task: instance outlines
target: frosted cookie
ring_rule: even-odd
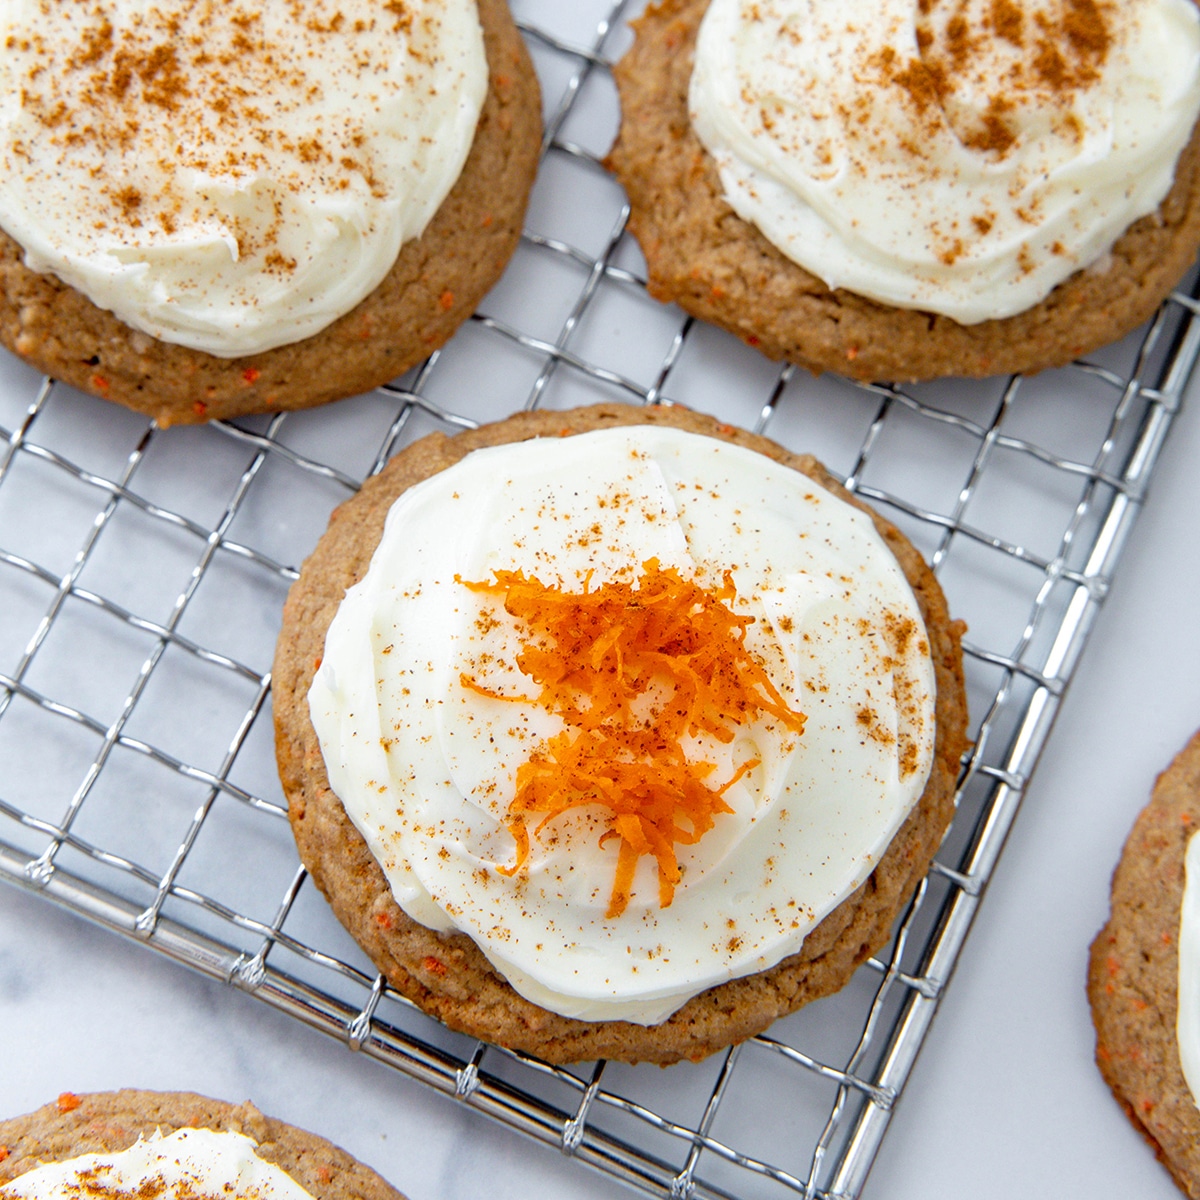
[[[192,1094],[123,1090],[118,1092],[77,1095],[68,1093],[28,1115],[0,1121],[0,1195],[6,1200],[81,1200],[88,1196],[164,1196],[178,1200],[194,1200],[198,1196],[225,1196],[243,1200],[403,1200],[402,1196],[376,1173],[324,1139],[263,1115],[249,1103],[231,1105]]]
[[[1136,819],[1112,880],[1111,917],[1091,946],[1087,988],[1097,1035],[1096,1062],[1118,1101],[1187,1195],[1200,1197],[1200,841],[1194,836],[1200,827],[1200,736],[1198,732],[1156,782],[1150,803]]]
[[[1200,23],[1192,0],[1083,5],[1062,0],[974,0],[955,6],[896,0],[865,6],[862,19],[843,1],[664,0],[635,22],[636,42],[616,68],[623,121],[609,161],[631,198],[630,226],[646,256],[651,294],[734,333],[769,356],[863,380],[915,380],[946,375],[980,376],[1060,365],[1120,337],[1146,319],[1186,271],[1200,245],[1200,143],[1194,129],[1200,101]]]
[[[759,1032],[781,1015],[843,986],[857,965],[886,942],[897,914],[928,867],[950,818],[965,726],[959,623],[950,620],[937,582],[910,543],[848,494],[814,460],[682,408],[608,405],[566,412],[527,413],[450,438],[435,434],[407,448],[338,511],[288,597],[273,676],[278,761],[300,856],[342,922],[396,988],[455,1029],[553,1061],[696,1059]]]
[[[87,13],[14,0],[0,6],[6,49],[0,73],[0,341],[42,371],[171,424],[309,406],[368,390],[399,375],[443,344],[500,276],[518,241],[540,146],[540,95],[533,67],[504,0],[420,0],[400,6],[320,1],[303,9],[273,0],[240,17],[217,7],[175,0],[141,18],[122,0],[107,0]]]

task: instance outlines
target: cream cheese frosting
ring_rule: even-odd
[[[1194,1102],[1200,1107],[1200,836],[1194,834],[1189,838],[1185,858],[1185,885],[1181,907],[1178,941],[1178,981],[1176,1034],[1180,1060],[1184,1077]]]
[[[366,576],[348,592],[331,624],[307,700],[331,785],[380,864],[399,906],[413,919],[437,931],[465,931],[521,995],[565,1016],[654,1024],[713,984],[768,968],[799,949],[807,932],[866,879],[923,790],[932,762],[935,684],[924,627],[911,588],[868,516],[795,471],[742,447],[669,428],[634,426],[481,449],[405,492],[393,506]],[[708,763],[730,809],[695,844],[677,846],[682,879],[664,907],[652,855],[639,860],[625,911],[609,915],[618,850],[598,803],[574,808],[539,829],[529,820],[529,858],[520,869],[508,811],[521,765],[563,729],[562,718],[541,705],[517,663],[527,633],[492,592],[466,586],[506,569],[575,591],[636,580],[649,559],[708,589],[732,582],[735,613],[751,618],[744,642],[788,704],[807,717],[800,735],[762,712],[727,742],[695,732],[684,743],[689,761]]]
[[[23,248],[27,267],[56,276],[132,327],[157,338],[227,358],[258,353],[315,334],[367,296],[389,271],[403,243],[420,235],[458,178],[471,146],[489,79],[482,33],[474,0],[406,0],[403,5],[350,0],[261,0],[250,7],[207,0],[103,0],[83,6],[32,0],[0,0],[0,226]]]
[[[98,1197],[112,1198],[153,1196],[165,1200],[312,1200],[311,1195],[279,1167],[257,1156],[253,1139],[237,1132],[186,1128],[164,1135],[157,1132],[122,1151],[91,1153],[40,1165],[0,1187],[0,1196],[23,1200],[94,1200]]]
[[[970,324],[1027,310],[1076,270],[1097,264],[1130,223],[1155,210],[1172,185],[1175,163],[1200,113],[1200,19],[1191,0],[789,0],[711,0],[699,33],[688,99],[693,129],[715,159],[728,203],[783,253],[826,283],[893,306],[931,311]]]

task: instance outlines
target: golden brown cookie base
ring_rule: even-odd
[[[1181,1071],[1176,1034],[1179,920],[1185,879],[1185,855],[1189,838],[1200,826],[1200,731],[1157,780],[1150,803],[1137,817],[1112,880],[1111,918],[1090,947],[1088,993],[1097,1034],[1096,1062],[1118,1101],[1188,1196],[1200,1198],[1200,1114]]]
[[[1078,271],[1031,309],[1011,317],[964,326],[944,316],[889,307],[841,289],[833,290],[782,254],[751,225],[738,218],[724,198],[715,163],[690,128],[687,101],[697,30],[709,0],[664,0],[635,23],[636,43],[615,68],[622,109],[621,129],[608,161],[627,191],[632,207],[630,225],[647,261],[651,294],[725,329],[773,359],[787,359],[815,371],[828,370],[859,380],[912,381],[949,375],[977,377],[1058,366],[1118,339],[1148,318],[1190,266],[1200,246],[1200,126],[1178,162],[1175,184],[1157,213],[1137,221],[1113,246],[1109,268]]]
[[[927,870],[952,814],[955,782],[966,740],[959,623],[950,621],[939,585],[911,544],[890,524],[870,514],[912,586],[927,627],[937,677],[937,729],[934,768],[924,793],[866,883],[809,934],[801,951],[769,971],[720,985],[692,999],[662,1024],[649,1028],[622,1021],[588,1022],[558,1016],[520,997],[494,970],[468,936],[442,936],[411,921],[393,900],[382,872],[331,789],[305,698],[323,651],[326,632],[347,588],[364,576],[391,504],[403,491],[482,446],[578,433],[619,424],[665,424],[737,443],[801,471],[867,513],[813,458],[792,454],[773,442],[679,407],[635,408],[611,404],[564,412],[523,413],[450,439],[438,433],[409,446],[338,510],[288,598],[273,674],[277,758],[300,856],[342,922],[396,989],[456,1030],[554,1062],[602,1058],[669,1063],[684,1058],[697,1059],[760,1032],[778,1017],[843,986],[857,966],[886,942],[895,917]]]
[[[323,1138],[262,1115],[252,1104],[231,1105],[189,1093],[162,1093],[130,1089],[75,1097],[68,1093],[32,1113],[0,1122],[0,1145],[8,1154],[0,1162],[0,1187],[44,1162],[59,1161],[88,1153],[123,1150],[160,1129],[165,1135],[181,1128],[201,1128],[242,1133],[256,1141],[258,1156],[279,1166],[317,1200],[404,1200],[403,1196],[372,1170]]]
[[[40,370],[91,394],[124,404],[168,426],[254,413],[302,408],[360,393],[397,377],[445,343],[500,276],[517,245],[540,150],[541,126],[540,92],[532,64],[504,0],[478,0],[489,68],[489,87],[470,152],[459,179],[420,238],[404,243],[391,271],[377,288],[351,311],[308,339],[254,355],[229,360],[158,340],[133,329],[52,276],[29,271],[17,244],[0,230],[0,342]]]

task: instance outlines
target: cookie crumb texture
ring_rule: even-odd
[[[395,378],[445,343],[501,275],[518,243],[540,148],[541,126],[540,92],[533,66],[504,0],[478,0],[489,71],[489,86],[472,147],[460,177],[423,234],[403,245],[392,269],[379,286],[356,307],[318,333],[299,342],[247,357],[225,359],[158,340],[130,327],[54,277],[28,270],[18,244],[0,230],[0,342],[38,369],[91,394],[120,403],[156,419],[160,425],[187,424],[254,413],[304,408],[360,393]]]
[[[1014,316],[967,326],[941,315],[889,307],[841,289],[833,290],[780,252],[753,226],[740,219],[724,199],[716,164],[689,126],[688,93],[697,33],[709,0],[663,0],[634,23],[636,42],[615,68],[622,113],[620,133],[606,163],[627,190],[632,209],[629,223],[647,261],[650,294],[731,332],[772,359],[786,359],[816,372],[827,370],[858,380],[909,382],[951,375],[976,377],[1057,367],[1114,341],[1147,319],[1189,268],[1200,246],[1200,126],[1180,156],[1174,185],[1157,212],[1132,224],[1101,263],[1072,275],[1035,306]]]
[[[843,499],[869,513],[811,457],[792,454],[773,442],[679,407],[636,408],[611,404],[564,412],[529,412],[450,438],[436,433],[409,446],[338,511],[289,595],[273,673],[277,758],[300,856],[339,919],[396,989],[453,1029],[557,1063],[604,1058],[662,1063],[695,1060],[761,1032],[776,1019],[845,985],[856,967],[887,942],[895,917],[923,877],[951,819],[959,761],[967,745],[960,623],[951,621],[938,583],[916,550],[892,525],[870,514],[912,587],[929,635],[937,688],[937,729],[932,771],[924,792],[865,884],[810,932],[801,951],[765,972],[723,983],[693,998],[664,1022],[650,1028],[623,1021],[589,1022],[556,1015],[517,995],[467,936],[438,934],[412,921],[394,901],[381,869],[330,787],[308,711],[307,693],[324,650],[325,634],[347,588],[363,577],[381,535],[388,508],[403,491],[480,447],[538,437],[566,436],[618,424],[667,424],[748,447],[810,476]]]
[[[87,1153],[122,1151],[158,1130],[165,1135],[185,1127],[242,1133],[257,1142],[257,1156],[278,1166],[318,1200],[404,1200],[403,1196],[372,1170],[325,1139],[263,1115],[250,1102],[234,1105],[188,1093],[163,1093],[129,1089],[115,1092],[78,1095],[62,1093],[78,1103],[63,1106],[62,1097],[27,1115],[0,1121],[0,1144],[8,1153],[0,1156],[0,1187],[44,1162],[61,1161]]]
[[[1140,813],[1126,843],[1112,882],[1111,918],[1090,947],[1088,993],[1097,1035],[1095,1061],[1114,1095],[1187,1196],[1200,1198],[1200,1114],[1182,1073],[1176,1035],[1179,918],[1185,879],[1185,856],[1189,838],[1200,826],[1200,731],[1158,779],[1149,805]]]

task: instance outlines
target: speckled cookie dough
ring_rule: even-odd
[[[1176,1035],[1180,913],[1185,881],[1185,857],[1189,840],[1200,827],[1200,731],[1157,779],[1149,805],[1140,813],[1130,833],[1112,880],[1111,917],[1091,946],[1088,976],[1088,993],[1097,1034],[1096,1062],[1116,1098],[1187,1196],[1200,1197],[1200,1113],[1182,1072]]]
[[[256,1156],[277,1165],[317,1200],[404,1200],[403,1196],[375,1172],[323,1138],[263,1115],[250,1103],[233,1105],[189,1093],[163,1093],[132,1089],[115,1092],[76,1095],[68,1091],[33,1113],[0,1121],[0,1188],[42,1163],[64,1160],[84,1154],[124,1150],[158,1130],[165,1134],[184,1128],[230,1131],[246,1135],[257,1143]]]
[[[390,272],[369,296],[326,328],[302,341],[245,357],[226,359],[158,340],[128,326],[55,277],[27,270],[19,245],[0,231],[0,342],[40,370],[85,391],[145,413],[163,425],[191,423],[252,413],[302,408],[360,393],[397,377],[445,343],[501,275],[518,242],[539,153],[541,133],[540,92],[529,56],[504,0],[478,0],[489,71],[489,85],[472,147],[460,177],[423,234],[403,245]]]
[[[330,786],[308,710],[307,693],[323,652],[326,631],[347,589],[365,574],[391,504],[407,488],[456,462],[475,448],[538,437],[568,436],[618,424],[666,424],[748,447],[809,476],[848,502],[868,512],[811,457],[792,454],[773,442],[680,407],[599,406],[565,412],[526,413],[449,438],[437,433],[409,446],[337,512],[288,597],[273,675],[277,757],[301,858],[340,919],[393,986],[454,1029],[555,1062],[603,1058],[664,1063],[701,1057],[760,1032],[777,1018],[844,985],[856,967],[887,941],[896,915],[925,874],[952,815],[955,783],[964,748],[966,717],[960,646],[962,626],[949,618],[939,585],[914,548],[895,528],[872,512],[872,519],[912,587],[930,638],[937,687],[935,761],[925,791],[865,884],[810,932],[801,951],[767,971],[719,985],[691,999],[663,1023],[651,1028],[623,1021],[589,1022],[558,1016],[517,995],[464,934],[440,935],[413,922],[396,904],[379,867]]]
[[[689,125],[688,94],[696,36],[709,0],[663,0],[635,22],[636,43],[615,68],[622,109],[621,130],[607,162],[627,191],[632,208],[630,226],[647,260],[650,294],[731,332],[772,359],[787,359],[817,372],[827,370],[859,380],[911,381],[949,375],[978,377],[1058,366],[1116,340],[1147,319],[1184,274],[1200,248],[1200,133],[1195,132],[1178,161],[1174,185],[1156,213],[1134,222],[1113,246],[1103,268],[1077,271],[1034,307],[1007,318],[968,325],[929,312],[889,307],[842,289],[833,290],[786,256],[733,211],[725,199],[716,164]]]

